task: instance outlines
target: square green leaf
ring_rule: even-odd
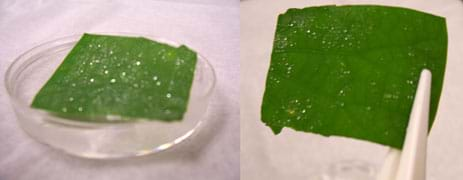
[[[271,59],[262,106],[262,121],[276,133],[280,132],[283,127],[288,127],[298,131],[311,132],[327,136],[335,135],[356,138],[395,147],[400,149],[403,145],[407,125],[420,73],[425,68],[432,71],[432,84],[430,114],[430,127],[434,121],[442,88],[446,61],[447,43],[447,32],[444,18],[405,8],[379,6],[359,5],[355,6],[332,6],[312,7],[301,9],[291,9],[279,16]]]
[[[127,120],[137,118],[151,120],[155,119],[164,121],[181,120],[186,111],[197,58],[196,53],[185,46],[174,47],[140,37],[128,37],[84,34],[54,73],[34,98],[32,107],[49,111],[67,117],[74,117],[78,120],[87,121],[107,121],[109,117],[121,117],[118,119]]]

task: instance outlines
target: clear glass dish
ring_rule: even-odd
[[[18,122],[25,132],[40,142],[73,155],[89,158],[115,158],[145,155],[162,151],[172,147],[189,138],[203,126],[210,96],[215,84],[215,74],[212,66],[199,52],[187,111],[182,121],[175,122],[151,121],[140,119],[123,123],[96,123],[77,121],[56,116],[45,111],[31,108],[30,105],[35,95],[46,82],[76,43],[82,35],[74,35],[47,42],[35,47],[21,55],[10,65],[5,76],[5,85],[16,114]],[[97,33],[129,36],[142,36],[177,47],[180,44],[170,41],[144,35],[113,33]]]

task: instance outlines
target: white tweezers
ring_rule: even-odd
[[[402,151],[394,148],[390,148],[382,168],[377,177],[377,180],[425,180],[426,176],[426,154],[428,130],[429,111],[430,103],[431,79],[431,72],[425,68],[421,73],[420,78],[407,129],[404,145]]]

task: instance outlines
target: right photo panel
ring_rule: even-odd
[[[440,1],[312,1],[242,0],[240,4],[241,33],[240,38],[240,57],[241,67],[240,102],[241,154],[240,159],[242,180],[419,180],[442,180],[463,178],[463,158],[460,154],[463,147],[463,125],[461,108],[463,104],[462,60],[463,36],[463,2],[458,0]]]

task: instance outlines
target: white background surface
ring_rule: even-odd
[[[286,128],[277,136],[273,135],[270,129],[260,122],[260,107],[264,90],[265,80],[270,60],[270,56],[276,24],[278,14],[283,13],[290,7],[296,7],[300,8],[314,5],[341,4],[379,4],[408,7],[446,17],[449,38],[447,70],[446,70],[444,86],[437,117],[429,137],[428,148],[428,162],[427,180],[452,180],[463,179],[463,120],[463,60],[463,2],[458,0],[414,1],[400,1],[396,0],[380,1],[358,1],[348,0],[326,1],[311,1],[247,0],[240,3],[241,9],[241,91],[241,176],[242,180],[277,179],[306,180],[312,175],[318,173],[330,164],[345,160],[359,160],[371,163],[374,166],[380,167],[387,151],[386,147],[379,145],[347,138],[333,137],[328,138],[313,134],[297,132]]]
[[[30,180],[34,179],[53,180],[79,180],[83,179],[98,180],[123,180],[128,179],[139,180],[216,179],[230,180],[239,178],[239,52],[239,9],[237,0],[224,0],[126,1],[68,1],[48,0],[26,1],[1,0],[0,5],[0,171],[0,180]],[[194,138],[184,144],[162,153],[140,158],[105,161],[83,159],[63,154],[38,143],[29,137],[19,128],[4,87],[4,72],[17,56],[38,44],[57,38],[84,32],[128,32],[153,35],[186,44],[196,50],[210,60],[216,70],[218,81],[213,97],[207,126]]]

